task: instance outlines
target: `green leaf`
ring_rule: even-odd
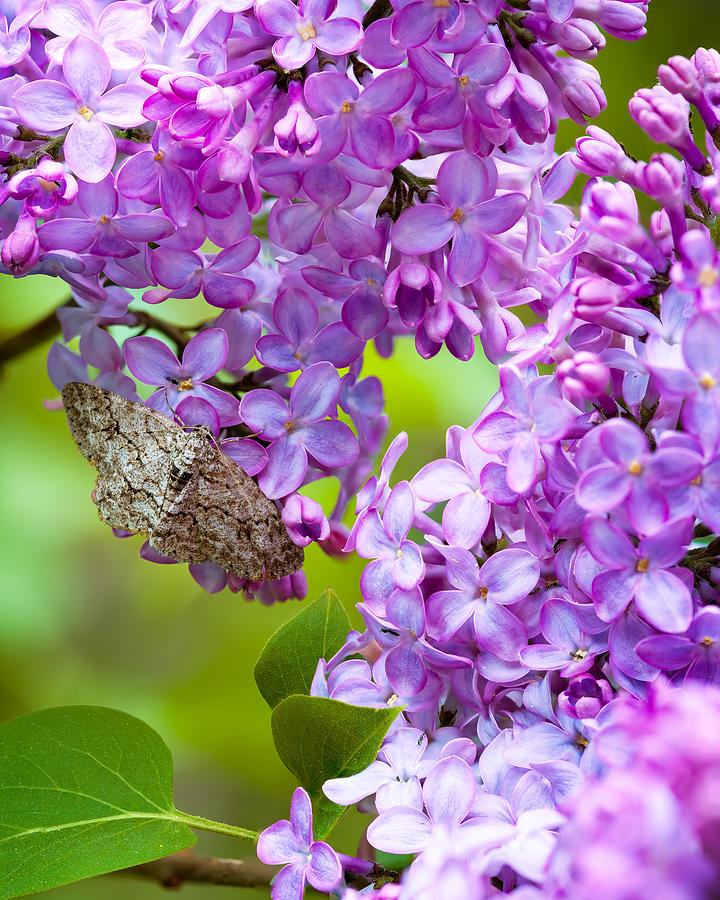
[[[342,646],[351,627],[348,617],[334,590],[328,589],[315,601],[308,605],[298,614],[278,629],[268,640],[254,669],[255,679],[261,694],[271,708],[275,708],[285,698],[295,694],[308,694],[319,658],[330,659]]]
[[[326,835],[344,812],[344,808],[330,802],[322,793],[322,785],[327,779],[350,776],[361,771],[374,761],[384,738],[400,709],[358,707],[327,698],[292,695],[281,701],[275,708],[272,715],[272,729],[275,745],[281,760],[307,790],[314,802],[315,810],[315,839],[321,839]]]
[[[405,854],[391,854],[377,849],[375,856],[377,863],[386,869],[391,870],[396,872],[400,872],[409,867],[416,857],[415,853]]]
[[[140,720],[116,710],[90,706],[58,707],[26,715],[0,725],[0,900],[47,889],[163,857],[196,843],[194,834],[182,821],[184,815],[175,811],[172,799],[173,762],[168,748],[156,732]]]

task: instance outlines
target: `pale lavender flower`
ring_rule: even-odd
[[[77,177],[89,182],[100,182],[110,171],[116,159],[115,139],[108,125],[124,128],[138,126],[145,121],[141,106],[149,93],[145,87],[135,84],[121,85],[106,91],[111,75],[110,61],[102,47],[93,39],[82,34],[73,38],[64,53],[62,67],[66,83],[45,79],[28,83],[14,93],[13,102],[22,122],[41,132],[58,132],[69,127],[62,147],[66,161]]]
[[[362,28],[359,22],[349,18],[334,16],[336,0],[300,0],[297,7],[289,0],[257,0],[255,11],[260,23],[266,31],[281,37],[273,45],[273,55],[280,65],[288,69],[297,69],[305,65],[315,53],[316,48],[331,56],[339,56],[357,50],[362,40]]]
[[[337,854],[326,842],[313,841],[312,824],[312,809],[309,796],[303,788],[297,788],[292,799],[289,820],[281,820],[263,831],[258,838],[257,854],[260,861],[270,865],[286,864],[274,878],[272,888],[272,900],[298,900],[302,897],[306,882],[321,892],[331,892],[341,881],[343,869]]]

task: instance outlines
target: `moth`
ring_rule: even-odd
[[[92,384],[70,382],[63,388],[62,395],[70,431],[82,454],[99,472],[93,497],[101,518],[111,526],[147,535],[150,543],[160,553],[181,562],[200,563],[212,560],[241,578],[253,581],[277,578],[297,571],[303,566],[304,552],[291,541],[276,505],[264,495],[256,483],[212,442],[211,434],[203,428],[187,431],[173,420],[149,408]]]

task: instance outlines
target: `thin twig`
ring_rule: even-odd
[[[179,888],[186,882],[205,883],[242,887],[267,886],[278,870],[264,865],[258,862],[198,856],[190,851],[181,852],[158,860],[129,868],[118,873],[153,880],[167,888]]]
[[[54,310],[49,313],[43,318],[25,330],[5,340],[0,343],[0,365],[35,348],[58,335],[61,329],[56,314],[57,310],[68,303],[70,299],[66,299]]]
[[[363,29],[367,29],[372,24],[376,21],[389,16],[394,12],[393,8],[389,0],[376,0],[365,14],[362,23]]]

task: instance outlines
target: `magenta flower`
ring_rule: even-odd
[[[527,204],[525,196],[517,192],[496,196],[498,177],[494,163],[488,159],[481,159],[464,152],[451,154],[441,165],[437,177],[438,203],[425,203],[410,208],[401,215],[393,229],[392,238],[394,246],[403,253],[418,254],[439,249],[452,241],[448,262],[448,275],[455,285],[464,286],[475,280],[483,271],[487,263],[489,252],[486,234],[500,234],[513,226],[521,216]]]
[[[363,36],[363,30],[359,22],[345,17],[332,18],[338,0],[299,0],[298,6],[288,0],[258,0],[255,7],[255,13],[262,27],[268,32],[281,37],[273,45],[272,52],[277,62],[286,69],[298,69],[305,65],[312,57],[317,49],[331,56],[340,56],[354,51],[359,47]]]
[[[226,333],[221,328],[211,328],[196,335],[189,341],[183,352],[181,363],[164,342],[151,337],[141,336],[131,338],[125,342],[124,349],[126,363],[132,374],[146,384],[158,385],[159,389],[150,396],[147,405],[166,415],[175,410],[179,402],[186,397],[193,395],[206,400],[218,413],[220,425],[224,427],[240,422],[238,402],[226,392],[204,383],[223,368],[228,352],[228,341]]]
[[[334,850],[325,842],[313,841],[312,826],[312,810],[309,794],[301,786],[294,791],[290,811],[290,820],[282,820],[265,829],[259,836],[257,848],[258,858],[267,865],[287,864],[273,879],[272,900],[301,900],[306,882],[323,893],[331,892],[341,881],[343,870],[340,860]]]
[[[60,206],[66,206],[72,203],[78,192],[77,182],[67,171],[63,164],[55,162],[48,157],[43,157],[35,169],[26,169],[15,174],[7,183],[7,189],[12,197],[25,200],[26,209],[35,217],[47,220],[53,217]]]
[[[100,181],[111,171],[116,155],[115,139],[108,125],[126,129],[143,123],[142,105],[149,93],[145,87],[135,84],[120,85],[106,92],[111,73],[110,61],[101,46],[91,38],[79,34],[70,42],[63,57],[62,70],[67,83],[46,79],[31,82],[19,88],[14,94],[13,103],[21,120],[30,127],[42,132],[58,132],[69,127],[63,146],[66,161],[75,174],[84,181],[95,183]]]

